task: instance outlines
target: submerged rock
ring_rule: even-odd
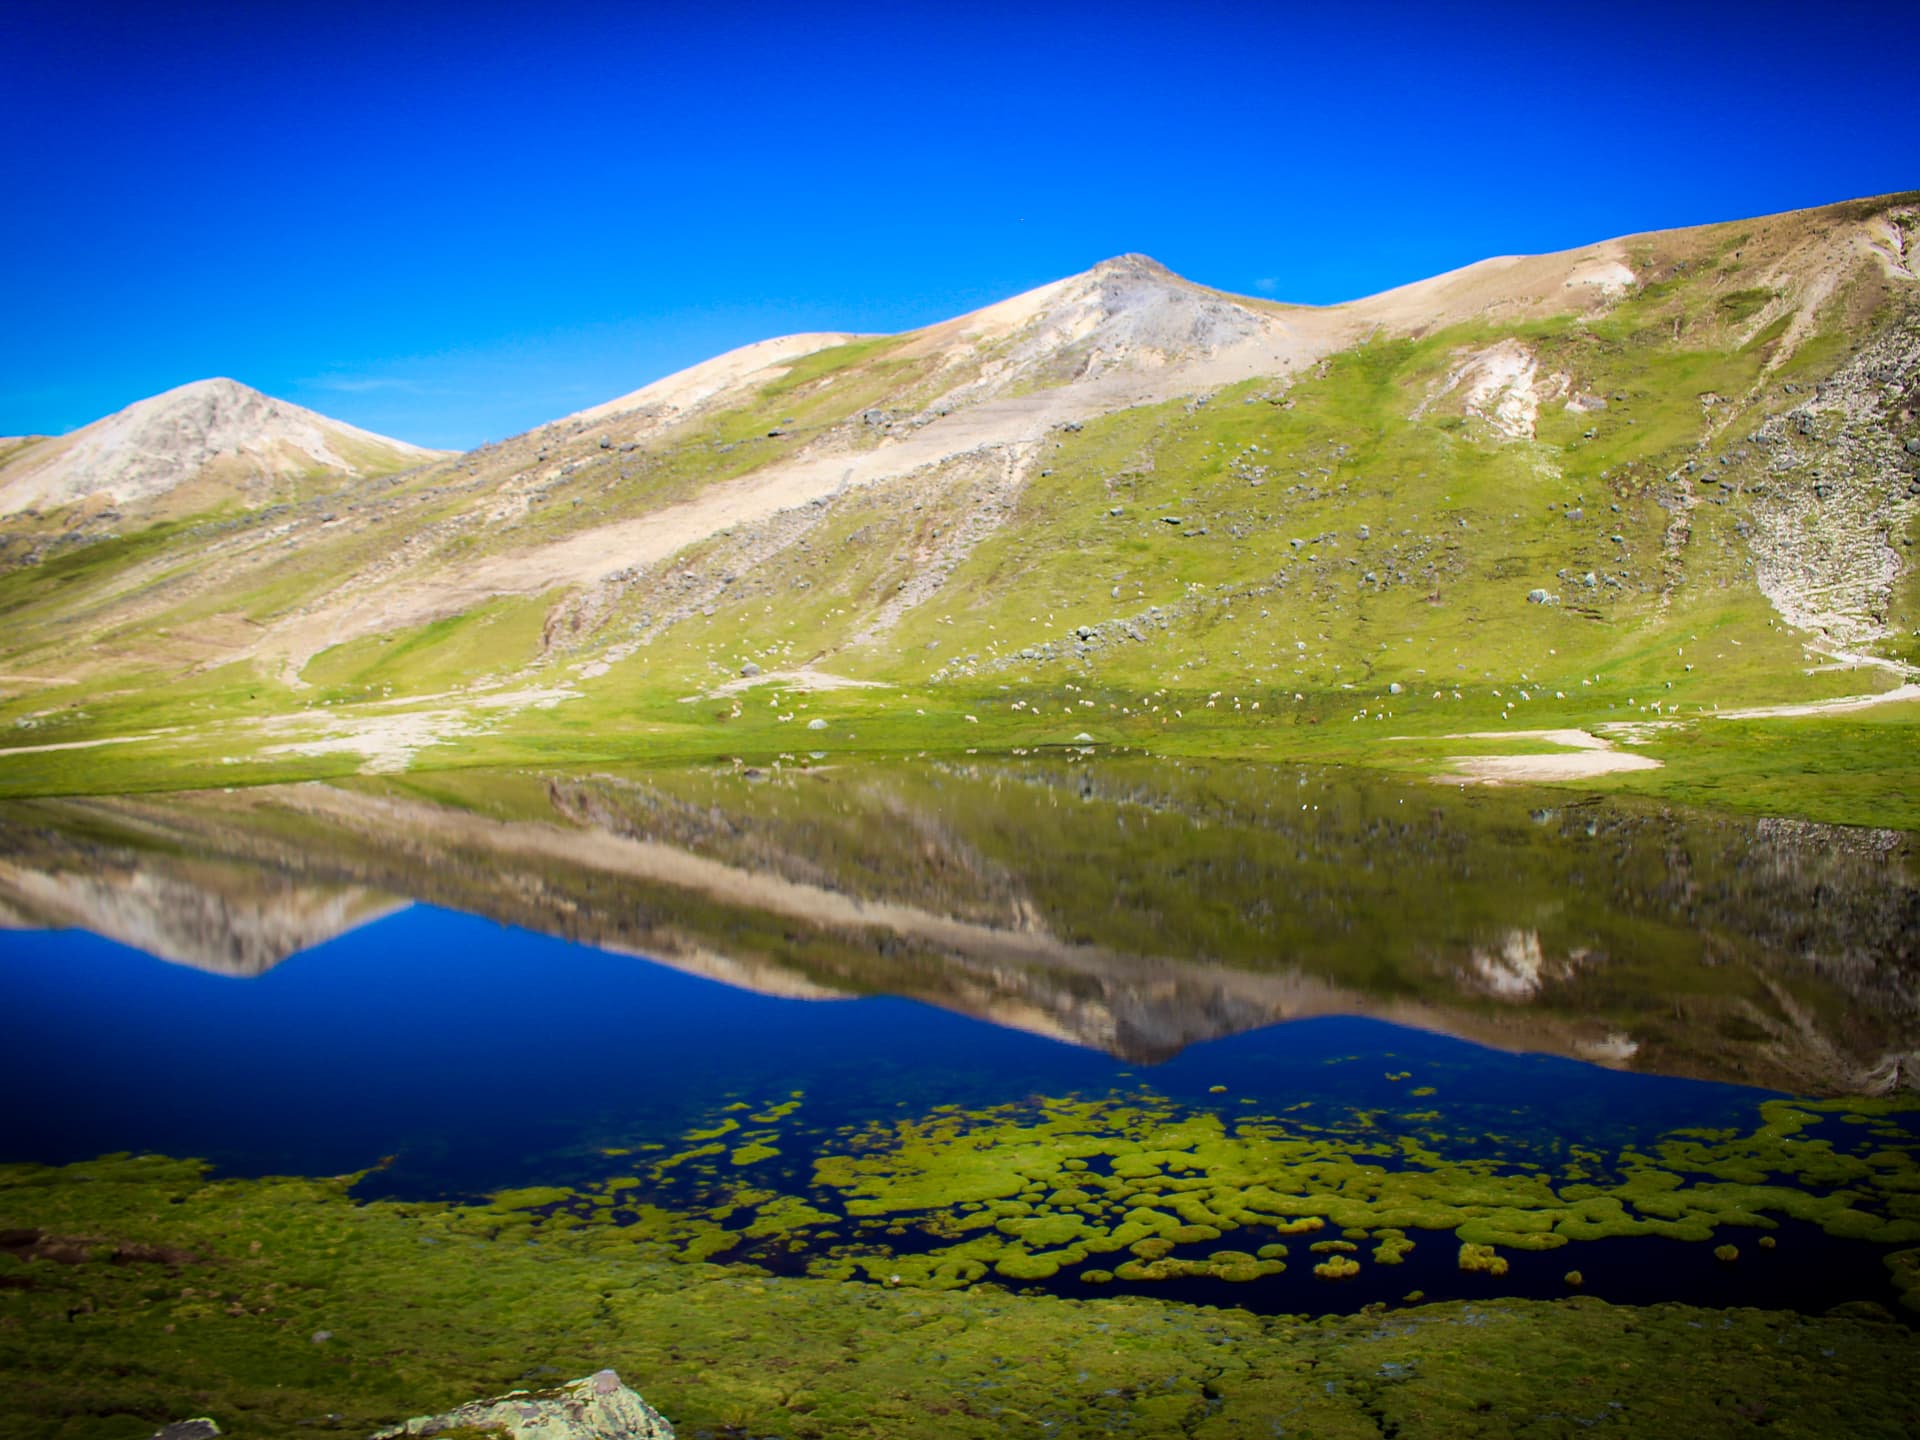
[[[440,1415],[411,1418],[403,1424],[377,1432],[373,1440],[399,1440],[403,1437],[431,1436],[459,1428],[496,1431],[515,1440],[675,1440],[670,1424],[609,1368],[587,1377],[541,1391],[514,1391],[502,1397],[472,1402]]]

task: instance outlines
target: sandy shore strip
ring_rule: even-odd
[[[1581,780],[1612,774],[1661,768],[1662,761],[1617,749],[1611,741],[1584,730],[1570,728],[1453,734],[1443,738],[1481,740],[1521,739],[1542,741],[1566,747],[1560,754],[1448,757],[1453,773],[1435,778],[1445,781],[1490,784]]]

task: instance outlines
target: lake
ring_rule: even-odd
[[[1327,770],[1105,758],[1066,755],[559,773],[479,771],[242,791],[14,802],[0,821],[0,988],[9,1021],[0,1161],[62,1164],[122,1150],[201,1158],[225,1176],[357,1174],[355,1196],[483,1209],[510,1233],[602,1228],[695,1259],[882,1286],[1127,1293],[1293,1314],[1496,1294],[1819,1310],[1850,1300],[1897,1304],[1885,1257],[1920,1238],[1912,1084],[1920,898],[1911,837],[1555,795],[1445,788]]]

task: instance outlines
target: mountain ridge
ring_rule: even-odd
[[[757,342],[524,434],[377,479],[329,476],[306,491],[92,540],[0,524],[0,614],[8,618],[0,723],[29,724],[36,740],[88,744],[134,733],[113,715],[182,718],[152,687],[203,692],[236,764],[415,764],[421,754],[488,754],[503,734],[533,745],[591,714],[600,735],[779,749],[799,704],[886,706],[910,694],[925,715],[1030,725],[1005,697],[1093,688],[1116,734],[1153,733],[1189,708],[1160,694],[1237,704],[1241,726],[1355,707],[1440,736],[1472,714],[1511,730],[1518,702],[1547,729],[1818,700],[1905,675],[1920,658],[1920,597],[1911,556],[1920,505],[1920,291],[1912,269],[1920,196],[1896,196],[1486,261],[1335,307],[1302,307],[1210,290],[1134,253],[922,329],[881,337],[829,331]]]

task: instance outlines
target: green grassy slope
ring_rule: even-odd
[[[1705,718],[1718,709],[1883,689],[1890,676],[1823,663],[1847,647],[1911,660],[1920,626],[1911,550],[1920,517],[1914,351],[1920,320],[1912,288],[1847,240],[1846,225],[1914,203],[1896,196],[1876,204],[1642,238],[1628,245],[1639,283],[1604,311],[1379,334],[1286,383],[1262,379],[1056,427],[1032,454],[984,451],[764,520],[728,526],[663,563],[511,598],[474,597],[463,614],[359,636],[283,670],[257,637],[399,575],[462,576],[483,560],[639,517],[827,442],[854,451],[877,443],[873,415],[916,408],[984,372],[987,351],[941,373],[913,336],[866,339],[804,356],[771,382],[629,441],[615,422],[566,422],[405,475],[261,510],[157,527],[0,573],[6,670],[75,683],[0,685],[0,732],[34,743],[83,741],[220,719],[219,759],[260,759],[249,719],[506,681],[572,685],[580,697],[550,711],[506,711],[425,760],[765,753],[802,746],[807,719],[844,716],[835,743],[889,749],[1098,740],[1433,765],[1455,731]],[[1762,586],[1794,574],[1796,547],[1829,554],[1884,548],[1889,579],[1860,587],[1841,631],[1795,628]],[[1515,439],[1465,398],[1474,357],[1518,348],[1533,366],[1534,433]],[[120,781],[139,761],[86,752],[25,774],[0,757],[0,791]],[[772,673],[810,665],[876,688],[807,695],[774,676],[741,694],[709,695],[751,665]],[[1831,817],[1898,818],[1817,785],[1799,800]],[[1667,735],[1672,755],[1727,754],[1731,735],[1693,746]],[[1801,251],[1836,235],[1813,285]],[[1890,730],[1846,732],[1869,755]],[[1637,785],[1695,784],[1658,771]],[[1042,368],[1028,384],[1072,383]]]

